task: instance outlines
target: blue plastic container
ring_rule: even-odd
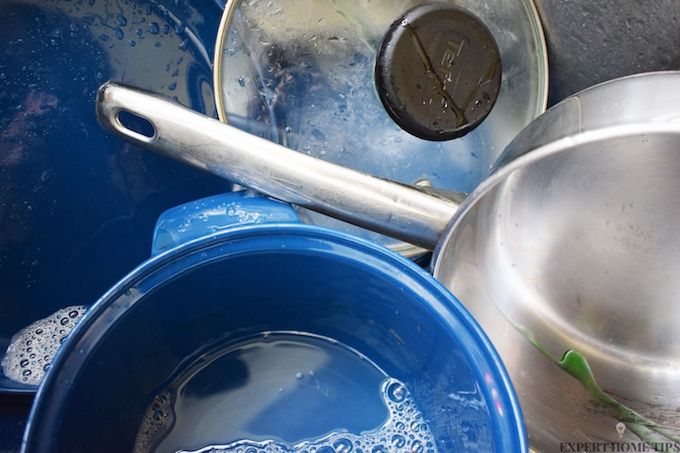
[[[150,404],[190,363],[209,362],[211,348],[217,344],[237,344],[266,332],[302,332],[327,339],[363,355],[364,367],[351,368],[340,360],[340,373],[330,378],[347,382],[339,392],[325,387],[319,371],[317,387],[296,386],[290,393],[277,379],[278,370],[267,370],[268,363],[257,365],[271,374],[271,386],[279,389],[280,398],[265,402],[268,409],[249,419],[246,427],[258,442],[270,437],[291,443],[324,435],[331,429],[370,430],[381,422],[380,406],[360,403],[372,397],[361,392],[359,379],[371,379],[374,369],[405,384],[430,429],[439,452],[468,451],[526,451],[527,445],[520,407],[502,363],[481,329],[457,300],[421,268],[389,250],[354,237],[318,227],[299,224],[289,205],[237,193],[197,201],[166,212],[157,224],[153,256],[112,288],[84,317],[60,350],[38,393],[25,434],[23,452],[132,451],[139,426]],[[235,361],[220,368],[224,377],[195,387],[195,395],[210,396],[240,388],[257,379],[253,363]],[[229,429],[244,423],[235,414],[248,415],[250,407],[262,403],[266,388],[217,414],[224,432],[202,440],[206,444],[226,444],[236,441]],[[311,414],[300,410],[318,397],[348,407],[350,416],[336,426],[326,416],[336,410],[332,403]],[[190,415],[197,433],[210,421],[202,411]],[[313,378],[311,369],[300,368],[297,383]],[[192,444],[183,448],[196,449],[202,445]],[[305,399],[295,399],[304,389]]]

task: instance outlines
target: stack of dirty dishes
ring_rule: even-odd
[[[251,190],[182,198],[155,213],[147,236],[151,255],[95,302],[63,308],[45,319],[23,324],[3,358],[6,380],[40,385],[21,451],[110,451],[273,452],[553,451],[575,445],[619,448],[680,445],[677,417],[678,349],[666,340],[678,334],[680,311],[673,309],[680,236],[675,233],[680,214],[676,183],[680,72],[651,73],[614,80],[578,93],[542,114],[547,98],[546,50],[539,20],[532,2],[502,1],[495,4],[379,0],[319,2],[243,0],[227,3],[218,29],[213,62],[216,111],[164,95],[155,87],[113,76],[97,93],[96,114],[111,141],[136,156],[154,156],[135,147],[144,147]],[[162,32],[135,7],[139,39]],[[421,259],[432,249],[431,274],[410,260]],[[177,49],[201,38],[184,28],[187,38]]]

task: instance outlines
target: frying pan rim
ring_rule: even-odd
[[[466,214],[491,190],[517,170],[528,167],[534,163],[553,155],[568,151],[576,146],[589,142],[621,137],[640,133],[661,132],[680,133],[680,121],[651,124],[647,122],[642,122],[598,128],[567,136],[533,149],[518,157],[496,170],[463,200],[443,232],[433,253],[431,268],[433,276],[439,280],[442,271],[443,263],[442,254],[449,248],[452,237]],[[625,83],[630,80],[641,78],[675,76],[680,82],[680,70],[669,70],[640,73],[606,81],[592,86],[572,95],[566,99],[582,96],[601,87]],[[559,108],[565,102],[562,101],[547,111]]]

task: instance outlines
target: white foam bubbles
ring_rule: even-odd
[[[292,446],[284,443],[271,440],[262,441],[242,440],[226,445],[211,445],[198,450],[183,450],[178,453],[389,453],[436,453],[437,449],[433,435],[405,385],[396,379],[389,378],[382,382],[381,391],[382,398],[388,409],[388,418],[378,429],[358,434],[354,434],[340,431],[332,433],[317,440],[305,441]]]
[[[6,377],[20,383],[38,386],[43,378],[60,346],[88,309],[84,306],[72,306],[61,309],[48,317],[34,322],[14,335],[1,363],[2,368]]]
[[[166,390],[155,397],[152,403],[147,409],[143,418],[142,423],[135,441],[133,453],[145,453],[151,451],[154,443],[158,438],[174,421],[174,413],[172,409],[172,397],[169,391]]]

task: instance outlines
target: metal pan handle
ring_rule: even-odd
[[[458,207],[455,202],[425,193],[407,186],[381,179],[300,153],[206,117],[155,94],[109,82],[100,88],[97,99],[97,115],[102,126],[129,141],[258,191],[274,198],[301,206],[374,231],[432,250]],[[148,121],[153,128],[153,135],[144,135],[125,126],[119,116],[121,112],[127,112]]]

